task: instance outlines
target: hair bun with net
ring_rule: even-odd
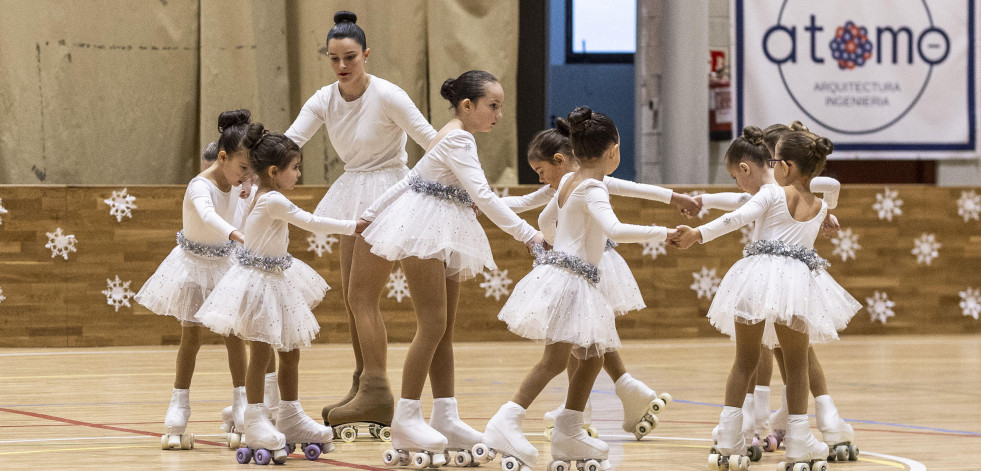
[[[579,133],[589,127],[593,112],[589,107],[581,106],[569,113],[567,117],[570,129],[570,133]]]
[[[342,10],[335,13],[334,18],[335,24],[345,23],[349,23],[356,24],[357,16],[354,12]]]
[[[764,132],[759,127],[753,126],[747,126],[743,128],[741,137],[749,142],[754,145],[764,145]]]

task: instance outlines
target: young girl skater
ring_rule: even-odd
[[[744,249],[745,258],[737,262],[724,277],[707,315],[713,325],[736,340],[736,357],[726,385],[725,406],[720,418],[717,454],[710,455],[710,465],[728,464],[729,468],[748,469],[747,444],[742,432],[742,412],[740,408],[759,359],[761,345],[774,346],[778,341],[783,348],[788,376],[788,398],[791,412],[786,443],[789,464],[805,462],[819,469],[827,469],[828,446],[814,438],[810,431],[807,416],[807,351],[810,343],[822,343],[837,339],[837,327],[856,313],[861,306],[824,271],[828,263],[815,254],[813,244],[827,213],[827,204],[812,193],[809,187],[811,179],[820,173],[833,146],[830,140],[792,131],[781,138],[776,147],[776,156],[767,163],[775,166],[774,177],[779,185],[766,184],[742,207],[696,229],[681,226],[677,244],[684,249],[696,241],[704,243],[755,221],[753,242]],[[742,189],[744,176],[731,167],[730,172]],[[756,141],[763,138],[757,127],[750,132]]]
[[[244,243],[243,234],[232,224],[240,202],[240,186],[250,177],[251,171],[248,160],[248,151],[242,145],[250,118],[249,110],[225,111],[218,118],[219,139],[216,145],[216,162],[189,182],[183,201],[183,228],[177,234],[177,245],[133,298],[155,314],[175,317],[181,322],[182,332],[176,363],[176,375],[172,396],[165,420],[166,433],[161,438],[162,449],[193,449],[194,435],[185,433],[190,413],[189,390],[201,341],[201,325],[194,320],[195,313],[231,265],[230,255],[233,249],[233,241]],[[244,414],[246,356],[244,343],[238,337],[226,336],[225,341],[233,387],[232,422],[236,427],[228,433],[241,433]]]
[[[423,116],[406,93],[395,84],[367,73],[366,67],[371,49],[367,48],[365,32],[356,24],[357,16],[350,11],[338,11],[334,17],[335,24],[327,34],[327,55],[337,81],[318,90],[304,105],[295,121],[285,134],[302,147],[322,126],[326,128],[330,140],[340,159],[344,161],[344,173],[332,184],[314,212],[318,216],[350,220],[358,219],[371,203],[408,173],[406,146],[407,134],[424,149],[428,150],[437,132]],[[357,328],[347,295],[352,269],[355,236],[340,236],[341,291],[348,317],[355,358],[355,367],[351,389],[341,400],[323,407],[321,416],[327,424],[330,410],[350,402],[358,391],[363,362]],[[370,414],[387,426],[391,421],[393,399],[386,380],[385,384],[368,384],[369,403],[388,405]]]
[[[538,450],[522,435],[521,424],[527,409],[549,381],[565,369],[570,355],[579,358],[579,365],[570,381],[564,409],[555,419],[555,426],[551,436],[552,471],[569,470],[571,461],[579,462],[579,469],[610,469],[607,444],[589,436],[583,429],[583,412],[596,376],[603,365],[603,355],[620,347],[611,303],[597,287],[603,275],[598,268],[608,239],[618,242],[664,241],[669,231],[662,227],[621,224],[609,204],[609,193],[602,180],[619,165],[619,135],[613,122],[604,115],[581,106],[569,114],[571,148],[580,165],[577,170],[562,177],[556,197],[550,201],[539,217],[539,225],[554,250],[536,249],[536,267],[518,283],[499,315],[512,332],[530,339],[544,341],[546,345],[541,360],[526,376],[512,400],[501,407],[487,425],[482,443],[473,449],[479,457],[490,457],[490,449],[503,454],[502,469],[530,469],[537,460]]]
[[[504,202],[516,212],[521,212],[546,205],[553,197],[561,179],[565,174],[573,172],[579,168],[578,160],[574,157],[569,139],[569,124],[564,118],[558,118],[554,129],[544,130],[536,134],[529,145],[527,156],[528,163],[535,170],[544,186],[535,192],[522,196],[511,196],[503,198]],[[666,393],[659,395],[627,372],[618,351],[613,350],[604,355],[603,368],[614,381],[616,394],[621,401],[624,411],[623,430],[634,435],[638,440],[651,431],[659,421],[657,415],[670,400],[670,395]],[[626,261],[616,252],[614,243],[608,242],[598,267],[602,275],[598,287],[606,296],[618,316],[646,307],[638,285]],[[659,186],[639,184],[607,176],[602,179],[611,194],[646,199],[675,205],[685,214],[697,214],[701,207],[692,196],[680,194]],[[550,436],[556,416],[566,408],[564,404],[544,415],[546,437]],[[597,437],[596,430],[589,426],[591,413],[588,401],[584,413],[584,425],[590,436]],[[567,370],[570,382],[578,366],[578,361],[574,356],[570,356]]]
[[[479,161],[473,132],[490,132],[501,115],[504,92],[496,77],[483,71],[469,71],[454,79],[445,80],[440,94],[450,102],[456,115],[441,129],[431,150],[416,165],[410,173],[371,205],[358,225],[368,225],[356,243],[353,263],[360,268],[353,273],[348,294],[355,315],[364,358],[363,388],[367,378],[387,388],[385,375],[386,331],[377,305],[395,259],[402,261],[416,313],[418,326],[403,367],[402,391],[391,422],[392,450],[385,451],[385,464],[407,463],[411,453],[416,466],[443,463],[445,449],[459,465],[470,461],[469,451],[479,440],[481,435],[459,419],[455,396],[452,340],[460,283],[495,265],[487,238],[472,208],[474,204],[500,228],[528,246],[544,242],[541,234],[506,207],[489,187]],[[330,412],[330,424],[372,420],[364,412],[377,408],[361,390],[353,401]],[[428,371],[435,401],[430,424],[424,423],[420,400]]]
[[[329,287],[315,271],[303,262],[292,258],[287,251],[289,223],[312,232],[354,234],[355,222],[317,217],[296,207],[279,191],[293,189],[300,175],[301,152],[298,146],[282,134],[268,134],[260,123],[250,125],[243,145],[250,150],[250,160],[259,182],[254,205],[245,222],[245,230],[249,236],[244,247],[236,256],[237,262],[222,279],[196,315],[197,320],[219,334],[232,334],[251,342],[246,388],[248,403],[245,413],[245,432],[249,448],[239,448],[237,460],[244,464],[254,455],[257,464],[267,464],[271,459],[279,464],[285,460],[287,446],[303,442],[307,459],[315,459],[322,452],[331,452],[331,429],[315,422],[304,413],[298,401],[298,375],[299,347],[307,347],[320,329],[311,310],[320,301]],[[279,374],[280,404],[275,427],[263,411],[264,379],[273,349],[279,352]]]

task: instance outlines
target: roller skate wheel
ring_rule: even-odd
[[[811,471],[829,471],[830,468],[828,463],[824,461],[817,461],[816,463],[815,461],[811,467]]]
[[[378,436],[382,441],[389,442],[391,441],[391,428],[388,426],[381,426],[378,431]]]
[[[673,398],[670,393],[664,392],[660,394],[659,393],[658,398],[662,400],[664,403],[666,405],[673,401]]]
[[[472,447],[471,452],[475,462],[480,463],[486,463],[490,461],[494,458],[495,454],[488,446],[482,443],[477,443]]]
[[[304,454],[307,460],[313,461],[317,460],[323,451],[321,447],[317,444],[308,444],[303,447]]]
[[[787,463],[785,462],[778,462],[777,467],[777,471],[789,471],[787,467]]]
[[[594,428],[592,426],[584,427],[584,428],[589,436],[593,438],[598,438],[599,436],[598,431]]]
[[[639,440],[650,432],[654,428],[653,424],[645,420],[635,425],[634,429],[635,439]]]
[[[166,450],[169,448],[168,444],[169,440],[169,436],[165,434],[161,436],[161,449]]]
[[[266,449],[260,449],[255,451],[254,460],[257,465],[268,465],[271,460],[271,453]]]
[[[771,435],[764,438],[763,443],[763,450],[767,452],[776,452],[778,445],[778,441],[776,437]]]
[[[275,464],[280,465],[285,463],[289,454],[289,453],[285,447],[284,448],[273,451],[273,457],[272,459]]]
[[[227,436],[227,442],[228,448],[238,449],[240,445],[241,441],[241,435],[237,433],[228,433]]]
[[[714,446],[713,451],[708,457],[708,469],[711,471],[717,471],[720,469],[721,455],[714,453]]]
[[[546,439],[546,440],[550,440],[551,435],[553,430],[553,427],[546,427],[543,433]]]
[[[857,446],[853,445],[849,445],[848,448],[848,457],[849,461],[855,461],[858,459],[859,453],[859,449]]]
[[[585,471],[601,471],[600,463],[597,461],[592,459],[587,461],[579,468]]]
[[[183,450],[188,450],[193,449],[194,445],[194,435],[186,433],[180,436],[180,448]]]
[[[521,465],[519,461],[513,457],[509,456],[502,459],[501,464],[501,469],[505,471],[519,471]]]
[[[429,455],[422,452],[418,452],[413,455],[412,462],[413,467],[419,469],[426,468],[431,464],[431,460]]]
[[[751,461],[750,457],[743,456],[738,459],[738,466],[740,471],[749,471],[750,467],[750,463]],[[761,458],[762,454],[762,451],[759,451]]]
[[[666,405],[666,404],[662,399],[658,398],[653,400],[649,405],[649,411],[654,414],[658,414]]]
[[[758,446],[753,446],[748,449],[749,454],[748,461],[757,462],[761,460],[763,455],[763,451],[761,447],[757,445]]]
[[[810,467],[808,463],[795,463],[793,467],[793,471],[810,471]]]
[[[383,462],[385,465],[392,466],[398,465],[400,462],[400,458],[399,453],[394,450],[390,449],[383,452]]]
[[[571,471],[571,463],[566,461],[552,461],[549,466],[549,471]]]
[[[471,465],[474,461],[473,457],[470,451],[465,450],[454,453],[453,460],[455,466],[462,467],[467,467]]]
[[[356,438],[358,433],[357,427],[349,426],[350,427],[345,427],[341,429],[340,433],[340,437],[344,442],[349,443],[353,442]]]
[[[239,464],[247,464],[252,458],[252,451],[246,447],[239,447],[236,452],[236,459]]]

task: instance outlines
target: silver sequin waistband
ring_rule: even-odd
[[[176,235],[177,244],[184,250],[193,254],[210,258],[222,258],[226,257],[232,252],[235,243],[229,240],[225,245],[214,246],[198,243],[190,240],[185,237],[182,231],[178,231]]]
[[[600,280],[599,268],[580,258],[570,254],[553,250],[546,250],[541,246],[536,246],[532,251],[535,257],[534,267],[542,264],[551,265],[564,269],[575,275],[579,276],[596,285]]]
[[[425,180],[417,176],[410,177],[409,187],[415,192],[434,197],[450,201],[460,205],[469,207],[474,204],[468,193],[463,189],[435,182]]]
[[[281,257],[267,257],[257,255],[247,250],[243,249],[237,253],[237,259],[238,263],[244,266],[255,268],[268,272],[277,273],[281,273],[290,267],[292,263],[293,257],[288,253]]]
[[[749,257],[755,255],[774,255],[787,257],[795,259],[807,265],[810,270],[826,269],[830,264],[827,260],[819,256],[813,248],[807,248],[799,245],[786,243],[787,242],[776,240],[760,240],[746,245],[743,251],[744,257]]]

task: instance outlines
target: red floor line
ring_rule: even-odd
[[[78,426],[88,427],[122,432],[148,436],[159,437],[159,433],[145,431],[112,426],[92,423],[38,413],[5,408],[0,407],[0,412],[16,414]],[[373,471],[388,471],[388,468],[380,468],[367,465],[363,465],[335,460],[322,458],[316,461],[354,469]],[[225,444],[216,442],[199,440],[195,439],[195,446],[199,443],[224,448]],[[293,455],[302,456],[295,453]]]

